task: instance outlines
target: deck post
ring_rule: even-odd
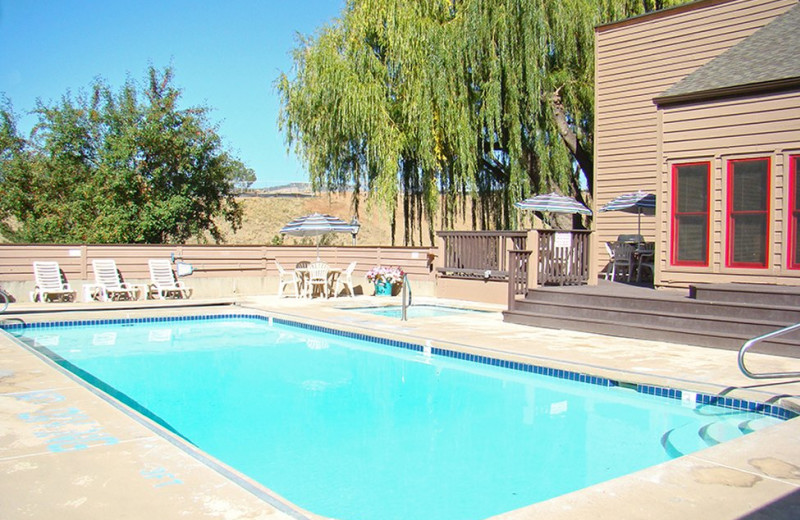
[[[528,250],[532,251],[528,264],[528,286],[529,290],[534,289],[538,286],[539,256],[539,234],[538,230],[532,229],[528,231],[528,235],[526,241],[526,246]]]

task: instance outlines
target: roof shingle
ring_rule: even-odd
[[[657,102],[671,98],[735,88],[749,85],[782,82],[800,78],[800,3],[795,6],[731,48],[679,81],[656,98]]]

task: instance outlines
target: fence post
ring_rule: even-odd
[[[436,272],[436,267],[448,267],[449,265],[446,256],[445,238],[441,236],[437,235],[436,241],[437,241],[436,259],[435,259],[433,267],[433,271]]]
[[[83,244],[80,248],[80,252],[81,256],[80,265],[81,272],[80,276],[82,280],[88,280],[88,260],[87,245]]]
[[[508,311],[513,311],[515,307],[516,295],[516,281],[518,276],[517,272],[518,270],[519,254],[515,251],[509,250],[507,254],[508,256],[508,284],[507,305]]]
[[[532,229],[530,231],[529,229],[526,243],[527,249],[531,251],[531,254],[528,261],[528,289],[534,289],[538,287],[539,255],[539,234],[538,230]]]
[[[588,246],[588,253],[587,257],[588,267],[588,276],[587,285],[598,285],[598,265],[599,257],[597,247],[598,243],[597,234],[592,229],[588,233],[586,248]],[[591,226],[594,227],[594,222]]]

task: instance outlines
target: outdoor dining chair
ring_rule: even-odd
[[[351,297],[354,297],[354,293],[352,283],[352,275],[357,264],[355,261],[350,263],[348,267],[336,278],[336,287],[334,293],[338,296],[340,291],[346,288],[348,291]]]
[[[640,248],[636,250],[636,277],[637,283],[642,282],[643,277],[643,273],[645,269],[649,270],[651,277],[654,275],[654,248],[655,244],[651,242],[643,244]]]
[[[320,291],[326,298],[329,297],[329,285],[328,281],[329,267],[325,262],[312,262],[308,268],[308,277],[306,281],[306,297],[313,297],[316,288],[320,288]]]
[[[612,246],[611,275],[611,280],[615,282],[618,272],[623,272],[628,282],[631,282],[631,277],[633,265],[633,254],[636,248],[635,244],[623,242],[615,242]]]
[[[285,288],[288,287],[292,288],[295,298],[300,297],[299,287],[300,289],[300,282],[298,277],[294,271],[286,271],[278,261],[274,261],[279,274],[279,283],[278,298],[282,297]]]

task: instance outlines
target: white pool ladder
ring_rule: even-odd
[[[800,322],[799,323],[759,336],[748,341],[740,348],[738,358],[738,365],[743,374],[750,378],[755,379],[786,378],[796,378],[800,377],[800,372],[784,372],[762,373],[755,373],[746,368],[744,358],[746,353],[752,346],[761,341],[766,339],[784,334],[800,328]]]

